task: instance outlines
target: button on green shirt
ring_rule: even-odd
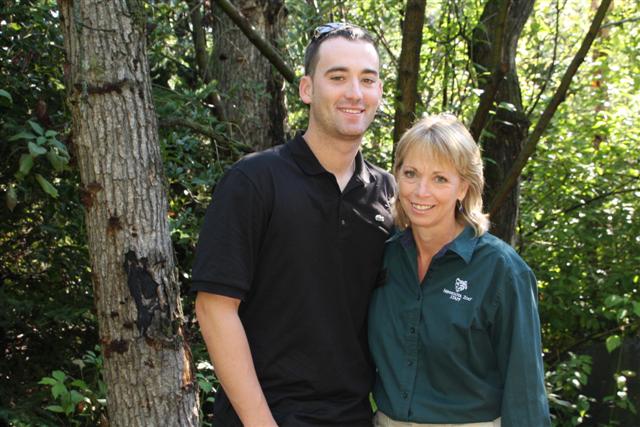
[[[510,246],[488,233],[476,238],[472,227],[466,227],[464,231],[434,257],[422,283],[418,282],[416,246],[410,229],[396,234],[387,243],[384,259],[387,280],[374,293],[370,307],[369,328],[369,341],[377,372],[373,394],[379,409],[394,420],[424,423],[466,423],[491,421],[501,416],[501,427],[550,427],[548,404],[544,387],[536,281],[532,271]]]

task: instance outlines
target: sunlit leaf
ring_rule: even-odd
[[[612,335],[606,338],[606,347],[608,352],[610,353],[612,352],[620,346],[622,342],[621,337],[618,335]]]

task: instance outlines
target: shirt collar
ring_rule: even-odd
[[[296,162],[306,175],[317,175],[328,172],[320,163],[304,139],[301,132],[300,132],[287,144]],[[354,177],[363,184],[367,184],[373,181],[376,177],[370,171],[368,166],[365,162],[360,150],[356,154],[355,160]]]
[[[453,252],[459,256],[468,264],[471,260],[474,251],[478,241],[473,228],[471,226],[467,225],[461,233],[451,242],[445,245],[434,257],[434,259],[442,257],[449,251]],[[398,232],[388,240],[390,242],[397,241],[406,249],[411,249],[415,250],[416,246],[413,235],[410,228]]]

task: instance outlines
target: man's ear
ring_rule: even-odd
[[[310,75],[305,75],[300,79],[299,86],[299,94],[302,101],[306,104],[310,104],[312,100],[313,90],[312,79]]]

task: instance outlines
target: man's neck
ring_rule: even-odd
[[[360,147],[361,142],[361,138],[355,138],[352,140],[338,140],[308,129],[303,136],[307,144],[322,166],[329,172],[335,175],[339,182],[346,178],[347,183],[353,173],[355,164],[355,158]]]

